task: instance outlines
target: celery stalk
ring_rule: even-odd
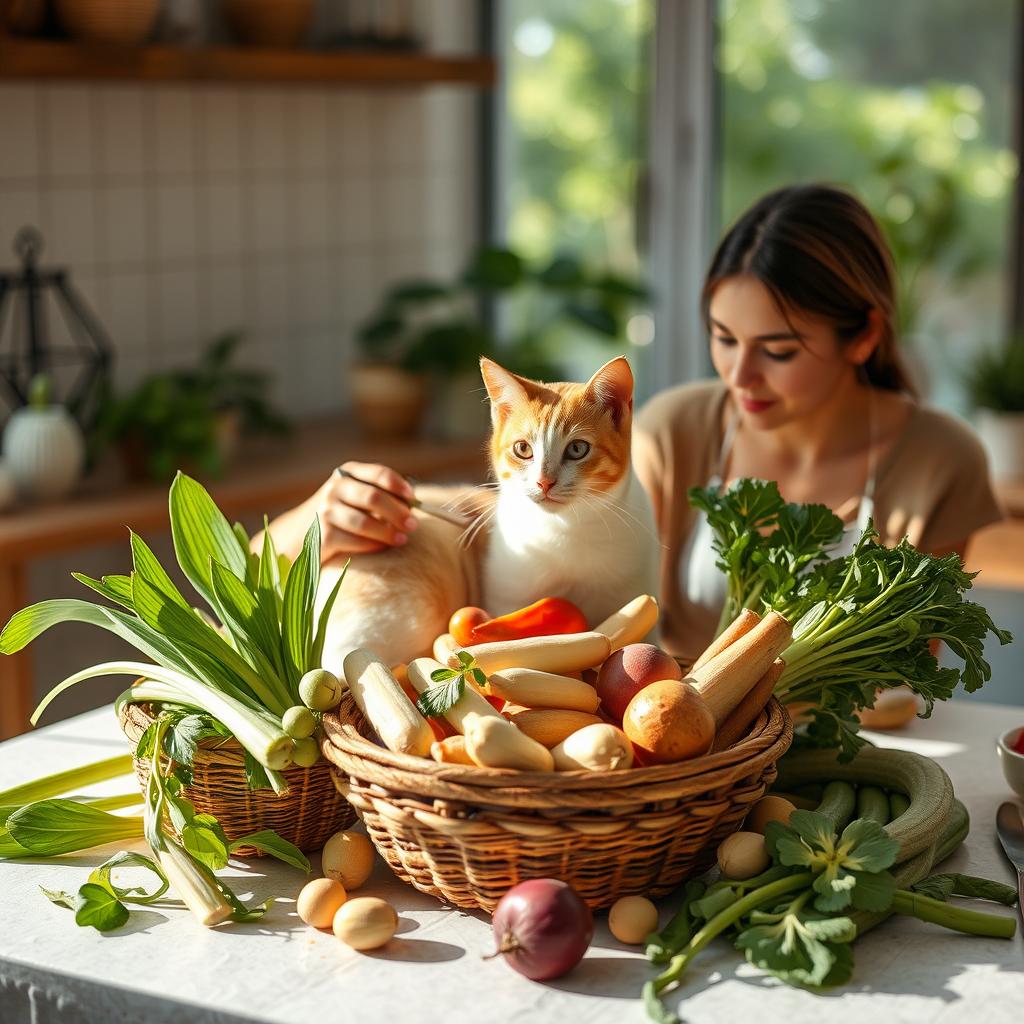
[[[132,756],[125,754],[46,776],[24,784],[0,791],[0,805],[20,805],[59,795],[81,786],[85,786],[132,772]]]

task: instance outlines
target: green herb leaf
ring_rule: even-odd
[[[309,861],[299,849],[272,830],[262,830],[237,839],[230,843],[230,853],[245,846],[252,846],[308,874],[312,871]]]
[[[420,694],[416,702],[416,706],[425,717],[441,717],[455,705],[461,698],[464,692],[465,682],[461,673],[456,673],[449,680],[430,687]]]
[[[461,673],[453,669],[447,668],[443,668],[432,671],[430,675],[431,680],[439,683],[448,681],[457,677],[461,676]]]
[[[195,813],[180,831],[181,843],[188,854],[194,859],[205,865],[213,871],[219,870],[227,866],[229,842],[216,818],[208,813]]]
[[[75,905],[75,921],[80,926],[91,926],[102,932],[113,930],[122,926],[128,921],[129,911],[111,890],[104,885],[88,882],[81,886],[78,892]]]
[[[69,893],[62,891],[49,890],[42,886],[39,886],[40,891],[53,903],[59,906],[69,909],[74,910],[76,905],[74,897]]]
[[[473,666],[474,660],[473,656],[468,652],[464,650],[457,651],[457,658],[465,670]]]
[[[846,826],[839,840],[840,849],[848,849],[844,856],[844,864],[849,870],[856,871],[878,872],[890,867],[895,861],[900,849],[899,842],[891,838],[880,824],[871,819],[857,819]]]
[[[162,868],[154,860],[140,853],[129,851],[120,851],[97,868],[90,874],[88,881],[106,888],[120,900],[140,904],[152,903],[162,897],[169,889],[169,882]],[[112,872],[116,869],[126,867],[140,867],[156,875],[160,883],[154,891],[149,892],[142,886],[120,887],[113,882]]]

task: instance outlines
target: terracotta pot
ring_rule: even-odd
[[[387,364],[359,364],[350,369],[349,380],[355,413],[359,424],[368,435],[376,437],[407,437],[415,435],[420,428],[427,402],[428,390],[426,378]]]
[[[56,11],[61,25],[71,36],[82,40],[123,45],[138,45],[144,42],[151,33],[159,12],[160,5],[159,0],[56,0]]]
[[[255,46],[292,49],[298,46],[310,25],[314,8],[314,0],[223,0],[224,15],[232,31],[242,42]]]

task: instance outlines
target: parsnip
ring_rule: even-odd
[[[603,721],[598,716],[579,711],[552,709],[531,709],[511,710],[507,704],[503,715],[510,719],[523,733],[550,749],[560,743],[573,733],[589,725],[599,724]]]
[[[471,714],[464,719],[466,751],[474,762],[481,767],[533,771],[552,771],[554,767],[553,757],[550,751],[518,730],[513,724],[500,716],[494,717]]]
[[[595,627],[594,631],[607,636],[610,642],[611,652],[630,644],[643,641],[658,622],[659,612],[657,601],[650,595],[640,595]]]
[[[579,730],[554,747],[551,752],[556,770],[581,770],[604,771],[630,768],[633,762],[633,749],[630,741],[623,731],[611,724],[602,722]]]
[[[458,644],[450,633],[445,633],[438,636],[433,643],[433,657],[444,665],[454,653],[460,649]]]
[[[563,675],[524,668],[511,668],[492,673],[488,676],[487,693],[530,708],[549,708],[581,711],[592,713],[596,711],[600,702],[596,689],[587,683]]]
[[[385,662],[368,650],[356,648],[346,656],[343,663],[343,671],[354,700],[385,746],[395,752],[428,757],[434,737],[430,726],[407,696]]]
[[[475,762],[470,757],[466,749],[465,738],[461,735],[456,735],[434,742],[431,747],[431,755],[433,759],[441,763],[450,763],[475,766]]]
[[[792,629],[787,620],[776,612],[770,610],[756,626],[698,669],[692,670],[685,680],[697,689],[711,712],[717,727],[722,725],[729,715],[761,679],[778,656],[791,641]]]
[[[487,675],[511,668],[526,668],[559,674],[588,668],[605,660],[612,650],[607,636],[596,631],[492,642],[466,647],[466,651],[473,656],[479,668]],[[460,668],[457,657],[453,654],[448,661],[449,668]]]
[[[691,672],[700,669],[729,646],[756,626],[761,621],[761,617],[754,609],[744,608],[736,618],[726,628],[705,650],[697,659],[691,667]]]
[[[715,739],[711,749],[712,753],[725,749],[741,739],[749,730],[754,721],[766,705],[785,666],[785,661],[777,658],[761,678],[726,718],[716,732]]]
[[[494,707],[471,686],[464,686],[462,697],[445,713],[444,718],[460,733],[465,733],[465,719],[467,715],[474,714],[481,716],[498,718],[502,717]],[[431,678],[433,672],[446,666],[430,658],[417,658],[407,665],[407,674],[412,687],[419,695],[435,684]]]

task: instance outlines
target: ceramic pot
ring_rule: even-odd
[[[428,390],[426,378],[391,365],[366,363],[354,366],[349,373],[349,382],[355,414],[360,426],[368,436],[395,438],[412,436],[419,432],[427,402]]]
[[[159,13],[160,5],[159,0],[56,0],[56,11],[61,25],[72,37],[86,41],[124,45],[141,45],[151,33]]]
[[[3,434],[3,458],[21,493],[31,499],[55,499],[68,495],[78,480],[84,467],[85,445],[81,431],[76,422],[63,406],[51,405],[43,408],[23,407],[12,414]]]
[[[290,49],[297,48],[310,25],[314,9],[314,0],[223,0],[223,11],[227,22],[234,34],[243,42],[254,46]]]

